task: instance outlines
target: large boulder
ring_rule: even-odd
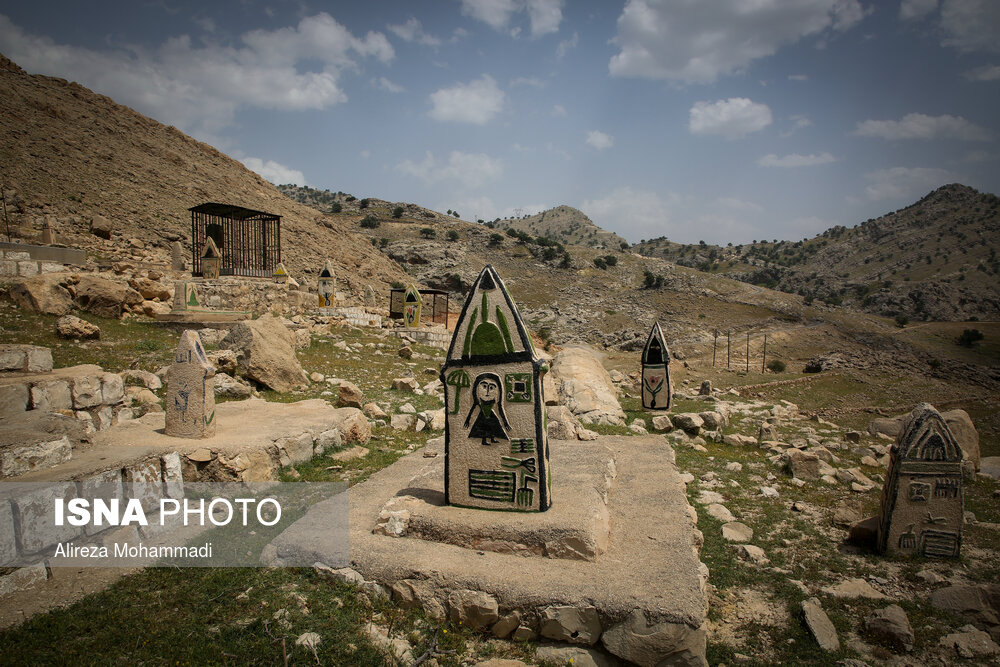
[[[234,326],[219,344],[219,348],[233,350],[237,356],[237,368],[242,375],[276,391],[286,392],[309,385],[308,377],[295,355],[295,343],[294,334],[272,315],[268,314],[256,320],[243,321]]]
[[[39,275],[15,281],[11,286],[9,292],[11,298],[19,307],[44,314],[61,316],[69,313],[73,307],[72,295],[67,286],[69,274],[63,273],[52,273]]]
[[[134,306],[140,305],[143,301],[142,295],[124,284],[94,275],[80,275],[79,281],[74,288],[76,302],[82,308],[99,316],[111,319],[119,319],[125,311]]]
[[[561,403],[565,406],[584,423],[624,425],[626,416],[617,399],[617,392],[608,372],[604,368],[592,351],[580,347],[567,347],[558,353],[553,359],[550,371]]]

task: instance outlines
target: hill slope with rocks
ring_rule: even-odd
[[[567,245],[577,245],[596,248],[619,249],[622,243],[628,244],[625,239],[612,232],[607,231],[599,227],[582,212],[570,206],[562,205],[533,215],[514,219],[498,219],[492,222],[499,229],[512,229],[536,236],[542,236]]]
[[[1000,298],[995,287],[1000,277],[1000,197],[958,184],[950,184],[937,189],[910,206],[849,228],[838,226],[806,241],[761,241],[741,246],[681,245],[660,237],[637,245],[634,249],[644,255],[667,258],[677,263],[727,275],[743,281],[801,295],[809,300],[817,299],[833,305],[843,304],[873,313],[917,320],[943,320],[996,319],[1000,314]]]
[[[217,150],[81,86],[61,79],[27,74],[10,60],[0,56],[0,172],[11,236],[29,242],[37,239],[47,216],[60,242],[89,250],[90,257],[99,261],[136,260],[168,263],[170,242],[180,239],[190,261],[190,207],[206,202],[222,202],[282,215],[282,260],[294,276],[314,277],[328,257],[334,264],[343,289],[360,293],[368,283],[378,287],[405,277],[401,270],[341,220],[324,217],[311,208],[288,199],[263,178]],[[107,218],[113,230],[110,239],[102,239],[89,233],[93,216]]]

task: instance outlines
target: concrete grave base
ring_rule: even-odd
[[[443,478],[439,460],[427,458],[418,450],[350,489],[350,565],[364,581],[388,587],[403,605],[420,605],[433,616],[447,616],[502,637],[530,639],[540,636],[568,643],[596,645],[599,641],[607,652],[640,665],[674,664],[706,665],[707,570],[697,557],[701,541],[670,446],[660,437],[602,437],[592,442],[551,441],[553,507],[546,513],[507,513],[442,506]],[[294,553],[334,567],[344,567],[342,545],[317,537],[317,518],[323,517],[323,502],[272,542],[270,564],[281,565],[279,554]],[[561,533],[595,541],[594,557],[550,553],[539,545],[549,543]]]

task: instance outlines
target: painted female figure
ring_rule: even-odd
[[[487,372],[481,374],[477,377],[473,386],[473,405],[465,421],[466,428],[472,423],[472,427],[468,435],[470,439],[481,438],[483,446],[496,443],[497,439],[508,440],[507,431],[510,427],[503,410],[502,401],[501,380],[497,374]],[[473,423],[473,415],[478,408],[478,412]]]

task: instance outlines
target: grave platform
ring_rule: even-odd
[[[388,586],[403,605],[417,604],[433,615],[462,618],[469,599],[497,610],[480,629],[519,640],[540,636],[576,644],[597,645],[620,658],[641,664],[705,665],[707,570],[697,556],[701,541],[671,447],[663,438],[606,436],[592,442],[550,441],[553,507],[544,513],[499,512],[443,506],[443,451],[437,458],[425,458],[423,449],[406,456],[350,490],[350,565],[366,580]],[[340,545],[322,540],[323,502],[272,542],[270,564],[281,564],[281,555],[291,553],[339,568]],[[402,538],[373,529],[392,515],[408,520]],[[590,540],[594,548],[581,547]]]
[[[242,321],[251,319],[252,315],[246,311],[214,311],[184,310],[154,315],[155,322],[161,325],[188,328],[223,328],[227,329]]]

